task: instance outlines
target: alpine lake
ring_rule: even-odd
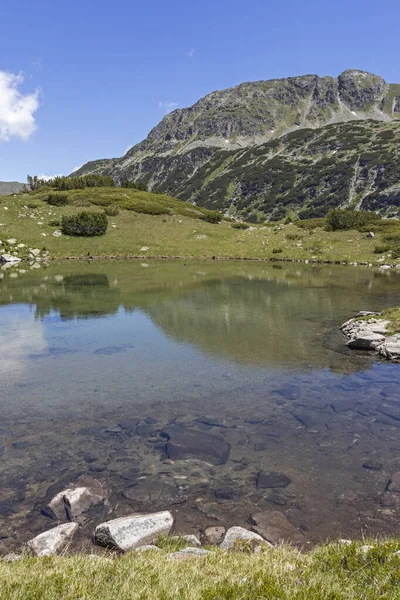
[[[380,310],[400,304],[400,272],[358,267],[250,262],[65,262],[24,272],[6,270],[0,282],[0,553],[7,552],[55,524],[42,509],[55,494],[85,474],[104,481],[110,491],[106,514],[93,516],[98,521],[132,513],[171,509],[176,517],[175,531],[191,534],[213,525],[247,525],[252,512],[273,510],[283,512],[310,544],[334,538],[400,534],[400,494],[386,489],[390,476],[400,470],[400,365],[379,360],[369,353],[348,350],[339,326],[361,310]]]

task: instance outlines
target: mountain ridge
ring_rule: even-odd
[[[289,134],[307,130],[316,132],[324,127],[347,124],[350,131],[356,122],[366,129],[365,123],[369,121],[380,123],[382,130],[400,122],[400,84],[389,84],[380,76],[351,68],[336,77],[311,75],[245,83],[223,90],[210,93],[188,108],[178,109],[168,114],[150,132],[146,139],[133,146],[122,158],[93,160],[73,174],[99,173],[112,175],[117,182],[123,179],[134,179],[147,184],[150,189],[156,189],[199,204],[209,202],[198,189],[192,189],[188,184],[201,169],[211,166],[201,185],[203,191],[219,173],[215,174],[216,169],[225,169],[226,165],[215,159],[225,152],[244,152],[276,142]],[[236,195],[240,192],[246,203],[246,195],[242,190],[242,186],[233,181]],[[235,202],[224,204],[224,210],[236,213]],[[225,197],[230,196],[226,188],[219,190]],[[226,161],[234,160],[233,155],[226,155]],[[243,167],[251,174],[251,164]],[[270,211],[260,211],[267,216],[272,215]],[[293,206],[294,210],[298,212],[299,206]],[[264,194],[262,187],[257,194]]]

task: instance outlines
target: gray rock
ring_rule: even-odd
[[[156,551],[160,551],[160,548],[154,545],[148,544],[146,545],[139,546],[135,548],[135,552],[139,552]]]
[[[363,467],[368,470],[374,470],[378,471],[381,470],[383,464],[373,460],[367,460],[363,463]]]
[[[29,548],[33,551],[35,555],[40,557],[53,555],[60,551],[71,541],[79,526],[77,523],[65,523],[40,534],[28,542]]]
[[[18,561],[24,558],[23,555],[18,554],[14,553],[9,553],[2,558],[3,562],[5,562],[9,563]]]
[[[389,360],[400,360],[400,334],[395,335],[386,337],[385,341],[379,348],[379,355]]]
[[[400,472],[398,472],[391,476],[390,481],[387,487],[390,491],[399,493],[400,491]]]
[[[252,529],[268,541],[274,545],[278,544],[281,542],[289,542],[298,545],[303,545],[307,542],[305,536],[293,526],[283,514],[277,511],[264,511],[252,515],[251,518],[254,525]]]
[[[352,339],[347,342],[347,347],[355,349],[375,349],[382,344],[385,340],[385,336],[381,334],[372,332],[371,330],[366,330],[366,329],[358,332],[356,337]]]
[[[210,551],[205,550],[197,547],[188,547],[186,548],[168,555],[168,558],[177,559],[182,560],[194,557],[204,557],[210,554]]]
[[[126,516],[115,519],[101,524],[96,527],[95,534],[95,543],[101,546],[112,548],[122,551],[126,551],[137,547],[143,545],[151,544],[159,535],[168,535],[173,525],[174,519],[172,515],[168,510],[156,513]]]
[[[256,533],[241,527],[231,527],[226,533],[223,541],[220,546],[223,549],[228,550],[232,548],[237,540],[244,540],[253,541],[266,544],[272,547],[270,543],[264,540],[262,536]]]
[[[171,425],[163,429],[162,435],[168,439],[167,446],[167,451],[168,457],[174,460],[179,459],[196,458],[217,465],[225,464],[229,457],[231,447],[229,443],[223,439],[215,435],[190,429],[179,425]]]
[[[165,481],[157,477],[152,477],[147,479],[139,480],[136,485],[131,486],[123,491],[123,496],[130,501],[131,505],[134,510],[141,511],[162,509],[172,505],[182,504],[188,500],[188,496],[181,484],[173,481]]]
[[[371,232],[371,231],[367,233],[366,238],[371,238],[372,240],[375,236],[374,232]]]
[[[79,483],[58,493],[50,502],[48,506],[59,520],[66,518],[73,521],[82,522],[86,520],[86,513],[95,506],[104,502],[107,496],[107,492],[100,482],[90,477],[86,477],[81,479]]]
[[[20,258],[10,254],[3,254],[1,255],[0,256],[0,263],[18,263],[22,260]]]
[[[224,527],[220,526],[216,526],[212,527],[208,527],[204,532],[204,536],[207,542],[211,544],[220,544],[222,541],[224,537],[226,531]]]
[[[190,543],[192,547],[201,547],[201,543],[199,539],[193,534],[184,534],[186,535],[171,536],[170,539],[174,540],[178,540],[183,539],[189,543]]]
[[[287,487],[291,483],[291,479],[283,473],[277,472],[271,471],[273,472],[259,472],[257,479],[257,488],[260,489]]]

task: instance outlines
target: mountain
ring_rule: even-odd
[[[5,195],[7,195],[20,192],[23,188],[24,184],[16,182],[1,182],[0,180],[0,196]]]
[[[387,214],[398,214],[400,207],[400,162],[399,158],[400,110],[400,84],[388,84],[380,76],[356,70],[347,70],[337,78],[312,75],[242,84],[236,87],[211,93],[189,108],[176,110],[169,114],[152,130],[147,138],[132,148],[121,158],[99,160],[87,163],[73,175],[99,173],[111,175],[117,180],[132,179],[146,183],[149,187],[210,208],[217,208],[233,216],[239,215],[254,221],[267,217],[277,219],[292,211],[303,216],[323,216],[333,206],[361,206]]]

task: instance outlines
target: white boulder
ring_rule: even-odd
[[[226,533],[223,541],[220,546],[220,548],[227,550],[231,549],[234,545],[237,540],[246,540],[250,541],[254,540],[268,545],[272,547],[272,545],[259,535],[244,528],[240,527],[231,527]]]
[[[17,263],[21,261],[22,260],[18,257],[10,254],[3,254],[1,255],[0,256],[0,262],[3,263]]]
[[[101,524],[96,527],[95,534],[95,543],[101,546],[113,548],[123,551],[130,550],[142,545],[151,544],[159,535],[168,535],[173,525],[174,521],[173,515],[168,511],[148,514],[137,514],[118,518]]]
[[[85,514],[90,509],[104,502],[107,496],[106,490],[99,481],[91,478],[84,478],[82,483],[59,492],[51,501],[48,506],[60,520],[65,519],[66,515],[69,520],[81,522],[85,520]]]
[[[62,550],[72,539],[79,527],[77,523],[66,523],[51,529],[37,536],[28,542],[28,545],[34,553],[37,556],[41,557],[53,555]]]

